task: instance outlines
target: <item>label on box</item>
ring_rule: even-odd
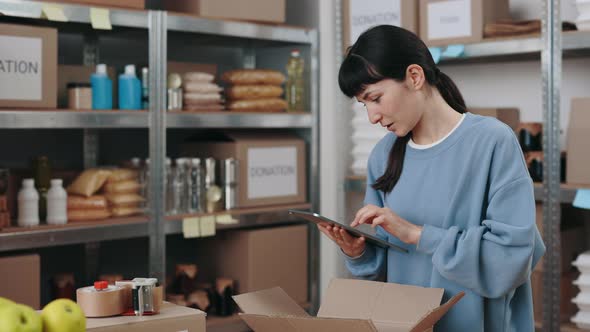
[[[471,25],[471,0],[453,0],[451,1],[440,1],[428,3],[427,13],[428,19],[428,39],[433,40],[438,39],[457,38],[470,36],[472,32]]]
[[[22,37],[0,35],[0,99],[7,100],[31,100],[40,101],[42,98],[42,38]]]
[[[349,0],[349,12],[350,36],[349,45],[353,44],[363,32],[372,27],[379,25],[386,24],[390,25],[401,26],[401,0],[374,0],[370,1],[364,0]]]
[[[256,199],[297,195],[298,186],[297,177],[298,173],[297,164],[297,147],[274,147],[272,148],[252,148],[248,149],[248,174],[247,179],[248,199]]]

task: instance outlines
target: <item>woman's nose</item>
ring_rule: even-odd
[[[382,118],[382,117],[379,112],[375,111],[374,109],[372,110],[367,106],[368,117],[370,122],[373,124],[375,124],[379,123]]]

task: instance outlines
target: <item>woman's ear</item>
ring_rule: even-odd
[[[421,66],[416,64],[412,64],[407,67],[406,72],[406,84],[410,90],[421,90],[424,85],[426,80],[424,72]]]

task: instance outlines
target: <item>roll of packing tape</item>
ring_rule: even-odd
[[[124,289],[118,286],[109,285],[108,287],[99,290],[92,286],[77,289],[77,302],[84,312],[86,317],[105,317],[119,315],[125,311]]]

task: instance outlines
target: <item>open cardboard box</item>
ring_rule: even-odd
[[[431,331],[434,325],[438,321],[465,295],[461,292],[440,306],[444,290],[439,288],[427,288],[391,283],[344,279],[333,279],[327,290],[317,317],[310,316],[300,307],[280,287],[234,296],[234,300],[243,311],[240,316],[253,331],[260,332],[282,331],[287,332],[317,331],[334,332],[422,332]]]

